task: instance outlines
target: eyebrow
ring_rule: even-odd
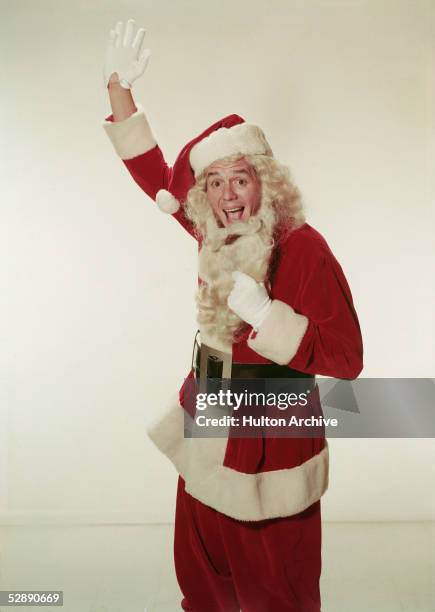
[[[245,174],[249,176],[250,176],[250,173],[246,170],[244,169],[234,170],[234,174]],[[221,174],[220,173],[216,171],[215,172],[211,172],[207,173],[207,179],[212,176],[216,176]]]

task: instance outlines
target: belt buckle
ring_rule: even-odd
[[[209,346],[202,342],[201,341],[200,350],[200,367],[199,386],[200,392],[205,393],[207,389],[208,362],[210,357],[214,357],[222,361],[222,387],[226,390],[229,386],[231,378],[232,362],[232,354],[227,352],[222,351]]]

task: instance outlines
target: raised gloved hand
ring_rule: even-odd
[[[121,86],[127,89],[131,89],[133,82],[144,73],[150,57],[150,49],[141,50],[145,34],[145,29],[139,28],[134,37],[135,24],[134,20],[130,18],[124,26],[123,22],[118,22],[114,30],[111,30],[107,47],[104,66],[104,84],[107,89],[110,78],[113,73],[117,73]]]
[[[235,282],[234,286],[227,299],[228,306],[233,311],[243,320],[250,324],[253,328],[257,330],[265,319],[268,313],[272,303],[263,283],[258,283],[251,276],[239,271],[235,271],[231,274]]]

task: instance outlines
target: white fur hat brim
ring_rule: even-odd
[[[190,152],[190,163],[196,178],[211,164],[217,160],[238,153],[246,155],[264,155],[273,156],[272,151],[268,143],[262,130],[257,126],[251,124],[244,123],[228,128],[221,128],[213,132],[193,146]]]

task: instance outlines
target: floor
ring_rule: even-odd
[[[39,527],[19,526],[0,526],[0,590],[64,590],[64,607],[42,608],[67,612],[176,612],[180,610],[179,604],[180,596],[172,564],[172,525],[146,526],[104,526]],[[435,523],[323,523],[323,537],[322,612],[435,612]],[[7,612],[13,608],[0,605],[0,612]],[[33,606],[26,606],[26,611],[42,610]]]

